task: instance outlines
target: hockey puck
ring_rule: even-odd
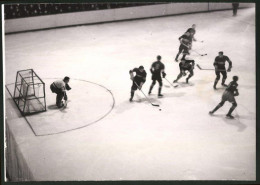
[[[161,109],[158,110],[161,111]]]

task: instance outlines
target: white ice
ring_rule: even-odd
[[[35,136],[28,124],[19,115],[14,106],[7,106],[7,115],[12,113],[15,118],[9,126],[15,137],[22,153],[23,157],[36,180],[256,180],[256,144],[255,139],[256,127],[255,34],[255,8],[239,9],[237,17],[232,17],[232,11],[222,11],[207,13],[191,14],[158,18],[113,23],[83,26],[15,34],[5,36],[5,84],[15,83],[15,74],[19,70],[32,68],[45,81],[51,78],[62,78],[66,75],[74,79],[81,79],[101,84],[107,88],[113,93],[115,100],[115,107],[108,116],[91,126],[60,134],[47,136]],[[219,51],[224,51],[225,55],[229,56],[233,64],[232,71],[228,75],[227,83],[231,81],[234,74],[239,76],[239,88],[240,96],[237,97],[238,107],[233,113],[235,120],[226,120],[225,115],[232,105],[227,103],[211,117],[207,113],[219,103],[224,89],[218,84],[219,90],[213,91],[213,84],[215,77],[214,71],[202,71],[195,67],[195,75],[190,80],[191,86],[183,84],[185,78],[180,79],[180,88],[163,87],[162,91],[164,98],[157,99],[158,84],[153,88],[153,93],[150,97],[152,102],[160,104],[162,111],[150,105],[141,92],[136,91],[133,103],[129,103],[131,81],[128,71],[143,64],[148,75],[142,90],[147,94],[151,82],[150,67],[158,55],[162,55],[162,61],[166,67],[167,79],[172,82],[179,73],[178,63],[174,61],[179,46],[178,37],[195,22],[197,26],[196,38],[204,43],[195,42],[192,47],[201,53],[208,53],[205,57],[194,56],[196,63],[205,68],[213,68],[213,62]],[[85,88],[71,82],[72,90],[68,94],[71,103],[77,102],[79,115],[88,114],[88,102],[80,101],[91,97],[87,93],[75,94]],[[68,123],[73,125],[73,118],[67,118]],[[101,107],[90,105],[98,112]],[[46,116],[40,118],[47,122],[50,118]],[[105,100],[94,97],[97,102]],[[167,81],[163,80],[164,85],[169,85]]]

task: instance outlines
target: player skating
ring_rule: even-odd
[[[64,97],[64,99],[66,102],[68,98],[67,97],[66,90],[71,90],[71,88],[68,84],[70,80],[70,78],[66,76],[63,80],[58,80],[54,81],[50,86],[50,90],[51,88],[52,93],[56,93],[57,94],[56,99],[56,104],[58,108],[60,108],[64,106],[64,104],[62,100]]]
[[[178,58],[181,53],[183,54],[182,59],[185,59],[185,57],[188,53],[189,55],[189,51],[191,48],[192,37],[190,33],[191,32],[187,32],[180,37],[179,38],[180,43],[179,50],[175,58],[175,61],[178,62]]]
[[[232,106],[226,116],[229,118],[233,119],[234,118],[231,114],[233,111],[237,106],[236,99],[235,101],[235,96],[238,96],[239,94],[237,87],[239,85],[237,84],[238,78],[237,76],[233,76],[233,81],[230,82],[230,83],[225,90],[222,96],[222,99],[220,103],[211,111],[208,113],[211,115],[215,112],[221,107],[223,106],[226,101],[230,101],[228,102],[232,103]]]
[[[135,92],[137,89],[137,87],[140,91],[142,87],[146,80],[146,75],[147,75],[146,71],[145,71],[143,66],[138,67],[140,68],[134,68],[134,69],[129,71],[130,77],[130,78],[133,82],[131,89],[131,95],[129,101],[131,102],[133,101],[133,97]],[[135,77],[133,73],[135,72]]]
[[[195,61],[190,59],[182,59],[180,63],[179,64],[180,71],[179,75],[178,75],[176,80],[173,81],[173,83],[177,83],[179,79],[183,76],[186,76],[186,72],[184,71],[188,71],[189,73],[188,77],[186,78],[186,82],[187,84],[189,80],[194,74],[193,70],[194,70]]]
[[[193,24],[192,27],[187,30],[186,33],[189,32],[192,39],[190,40],[193,41],[197,41],[195,37],[194,38],[196,31],[196,24]]]
[[[166,75],[166,73],[164,71],[165,67],[163,63],[161,61],[161,57],[159,54],[157,57],[157,61],[153,63],[150,69],[150,70],[152,74],[152,83],[149,90],[148,94],[150,95],[154,86],[157,80],[159,84],[158,95],[158,97],[162,97],[163,95],[161,94],[162,86],[163,85],[162,82],[162,78],[163,76],[163,79]],[[161,78],[161,73],[162,75],[162,76]]]
[[[230,57],[228,57],[224,55],[223,56],[223,51],[220,51],[218,56],[215,59],[214,64],[216,77],[213,88],[216,89],[216,86],[220,78],[220,72],[222,75],[222,86],[227,87],[227,84],[226,86],[225,81],[227,77],[227,72],[230,72],[232,67],[232,63],[229,58]],[[225,65],[226,60],[229,64],[228,70],[226,70]]]
[[[237,1],[236,3],[232,3],[233,12],[233,16],[236,16],[237,14],[237,10],[239,7],[239,3]]]

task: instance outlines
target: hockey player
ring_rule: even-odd
[[[186,78],[186,82],[187,84],[189,80],[194,74],[193,70],[194,70],[195,61],[191,59],[181,59],[181,62],[179,64],[180,71],[179,75],[178,75],[176,80],[173,81],[173,83],[177,83],[179,79],[183,76],[187,76],[186,75],[185,71],[188,71],[189,72],[189,76]]]
[[[234,119],[232,118],[234,118],[231,114],[233,111],[237,106],[236,99],[235,101],[235,96],[238,96],[239,94],[237,87],[238,86],[237,82],[238,80],[238,76],[233,76],[233,81],[230,82],[230,83],[225,90],[222,96],[222,100],[221,101],[213,110],[209,112],[210,115],[214,115],[212,114],[217,111],[219,108],[223,106],[226,101],[230,101],[228,102],[232,103],[232,106],[226,116],[228,118]]]
[[[195,28],[196,30],[196,24],[193,24],[192,27],[187,30],[186,33],[189,32],[192,38],[192,41],[197,41],[194,36],[196,32]]]
[[[216,77],[213,88],[216,89],[216,86],[220,78],[220,72],[222,75],[222,86],[227,87],[227,84],[226,86],[225,81],[227,77],[227,72],[230,72],[232,67],[232,63],[229,58],[230,57],[228,57],[224,55],[223,56],[223,51],[220,51],[218,56],[216,57],[214,62],[213,64],[215,68],[215,71]],[[225,65],[226,60],[229,64],[228,70],[226,70]]]
[[[70,78],[66,76],[63,80],[57,80],[53,82],[50,86],[50,88],[52,92],[52,93],[56,93],[57,94],[56,99],[56,104],[58,108],[60,108],[64,106],[62,99],[64,98],[65,101],[67,101],[67,97],[66,90],[71,90],[71,88],[68,84],[70,80]]]
[[[181,53],[183,53],[183,55],[182,59],[185,59],[185,57],[188,53],[189,55],[189,51],[191,48],[192,37],[190,33],[191,32],[187,32],[180,37],[179,38],[180,43],[179,50],[176,56],[175,61],[178,62],[178,58]]]
[[[157,80],[159,84],[158,95],[158,97],[162,97],[163,95],[161,94],[162,84],[163,86],[162,82],[162,78],[163,76],[163,79],[166,75],[166,73],[164,71],[165,67],[163,63],[161,61],[161,57],[159,54],[157,57],[157,61],[154,62],[151,67],[150,70],[152,74],[152,83],[149,90],[148,94],[150,95],[154,86]],[[161,78],[161,73],[162,75],[162,76]]]
[[[130,77],[130,78],[133,82],[131,89],[131,95],[129,101],[132,102],[133,100],[134,93],[137,89],[137,87],[140,91],[142,87],[146,80],[146,75],[147,75],[146,71],[145,71],[143,66],[138,67],[140,68],[134,68],[134,69],[129,71]],[[133,74],[135,71],[135,77]]]
[[[237,14],[237,10],[239,7],[239,3],[237,1],[236,3],[232,3],[233,12],[233,16],[236,16]]]

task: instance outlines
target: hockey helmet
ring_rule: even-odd
[[[233,80],[236,81],[238,81],[238,76],[233,76]]]

